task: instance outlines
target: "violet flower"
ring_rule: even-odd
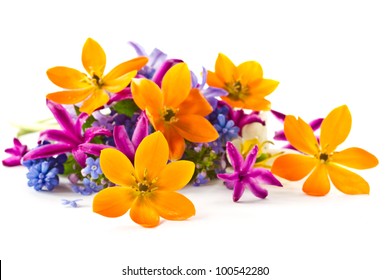
[[[237,110],[235,110],[229,106],[230,110],[229,112],[229,116],[234,122],[237,127],[239,127],[239,135],[242,136],[242,130],[245,125],[257,122],[262,124],[264,127],[267,123],[259,116],[259,112],[257,111],[253,111],[249,113],[246,113],[243,109]]]
[[[203,95],[207,100],[210,104],[212,106],[213,110],[217,107],[218,100],[216,97],[224,96],[228,95],[228,92],[221,88],[209,87],[206,89],[204,89],[207,79],[207,71],[203,66],[202,75],[202,80],[200,84],[199,83],[196,75],[191,71],[191,78],[192,86],[193,88],[197,88],[201,91]]]
[[[319,118],[310,122],[309,124],[313,130],[314,131],[318,130],[321,126],[323,119],[324,118]],[[285,135],[284,130],[280,130],[280,131],[275,132],[274,138],[272,139],[277,140],[284,141],[288,141]],[[286,115],[277,111],[273,110],[271,110],[271,113],[275,116],[277,120],[284,124],[284,120],[286,116]],[[296,150],[290,143],[283,147],[284,148]],[[319,138],[320,137],[316,136],[318,142],[319,139]]]
[[[267,185],[283,186],[274,176],[270,171],[262,168],[253,168],[256,161],[258,151],[258,147],[257,145],[252,148],[245,160],[235,146],[230,141],[226,145],[227,153],[230,159],[234,171],[233,173],[217,174],[218,178],[224,180],[227,187],[233,189],[233,201],[237,202],[242,196],[246,187],[258,198],[264,198],[268,196],[268,191],[260,186],[260,183],[269,184]]]
[[[139,118],[131,140],[130,139],[127,133],[124,125],[116,126],[114,128],[113,135],[115,144],[118,150],[125,154],[130,160],[130,161],[134,163],[134,158],[136,149],[144,138],[148,135],[149,131],[149,123],[145,113],[142,113]]]
[[[84,168],[87,156],[84,148],[91,146],[90,149],[87,149],[89,153],[96,156],[100,156],[100,151],[108,146],[100,144],[91,144],[90,142],[94,137],[99,135],[110,136],[111,132],[105,128],[95,127],[90,127],[83,132],[82,126],[88,117],[88,115],[84,113],[80,114],[75,121],[74,121],[68,111],[62,106],[51,101],[47,100],[47,105],[50,110],[62,129],[60,130],[51,129],[41,132],[39,139],[40,141],[44,140],[55,141],[55,143],[40,146],[26,153],[23,158],[23,161],[49,157],[60,154],[71,152],[80,166]],[[83,145],[84,149],[80,149]]]
[[[21,165],[21,160],[24,155],[28,152],[28,149],[26,145],[22,145],[22,144],[18,138],[13,138],[14,147],[5,149],[5,152],[11,155],[11,156],[6,159],[3,160],[2,163],[5,166],[12,167]]]

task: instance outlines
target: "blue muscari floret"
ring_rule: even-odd
[[[221,114],[220,113],[217,117],[217,121],[218,122],[214,123],[214,126],[217,131],[219,135],[219,139],[224,143],[225,143],[237,137],[238,136],[239,128],[235,126],[233,120],[227,120],[225,115]]]
[[[27,179],[28,177],[28,186],[31,187],[38,191],[45,190],[52,191],[59,183],[59,179],[58,174],[62,174],[64,171],[64,167],[63,165],[66,161],[67,157],[64,153],[55,158],[53,157],[41,159],[32,160],[24,162],[22,164],[28,168]]]
[[[199,186],[207,183],[211,180],[208,177],[206,172],[205,171],[201,171],[203,172],[198,173],[195,179],[193,185],[195,186]]]
[[[89,178],[84,178],[83,181],[83,186],[73,185],[71,187],[74,192],[79,193],[83,195],[91,195],[92,193],[96,193],[103,189],[103,186],[98,184],[92,180],[88,179]]]
[[[88,175],[90,175],[91,178],[95,180],[99,178],[99,177],[102,173],[102,171],[100,165],[100,161],[98,157],[95,161],[95,159],[91,157],[88,157],[86,160],[86,167],[81,170],[81,172],[84,177]]]
[[[62,200],[62,204],[64,205],[68,205],[74,208],[77,208],[78,206],[77,201],[81,201],[82,199],[71,200],[63,199]]]

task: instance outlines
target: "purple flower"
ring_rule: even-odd
[[[93,144],[89,142],[96,136],[101,135],[110,136],[111,132],[105,128],[95,127],[87,128],[84,134],[83,132],[82,126],[89,115],[84,113],[80,114],[75,121],[74,121],[64,107],[51,101],[47,100],[47,105],[63,130],[50,129],[40,133],[40,140],[46,140],[55,141],[55,143],[41,146],[28,152],[24,155],[23,160],[30,160],[34,159],[45,158],[56,155],[71,152],[78,163],[81,167],[85,167],[85,161],[87,157],[86,153],[98,156],[100,155],[100,151],[108,146],[100,144]]]
[[[134,162],[135,151],[143,139],[148,135],[149,131],[149,123],[145,113],[141,113],[139,117],[131,139],[131,141],[127,133],[126,129],[124,125],[115,126],[114,129],[113,134],[115,145],[117,148],[129,158],[131,162]]]
[[[310,122],[309,124],[313,130],[314,131],[318,130],[321,126],[323,119],[324,118],[319,118]],[[274,140],[287,141],[288,141],[285,135],[284,130],[282,130],[275,132],[274,139]],[[286,115],[277,111],[273,110],[271,110],[272,114],[276,117],[276,119],[282,123],[284,123],[284,118],[285,120]],[[287,144],[287,145],[282,148],[284,148],[296,150],[291,144]],[[319,138],[317,137],[316,137],[318,142]]]
[[[245,160],[235,146],[229,141],[226,146],[228,156],[229,156],[234,171],[233,173],[217,174],[218,178],[224,180],[227,187],[233,189],[233,201],[236,202],[240,199],[243,194],[246,187],[257,197],[264,198],[268,195],[268,191],[260,186],[261,183],[278,186],[283,186],[273,175],[269,170],[258,168],[253,168],[254,164],[255,164],[258,151],[258,147],[257,145],[252,148]]]
[[[86,160],[86,167],[81,170],[81,174],[85,177],[85,176],[90,175],[92,179],[97,180],[99,177],[102,173],[102,171],[100,167],[100,161],[98,157],[95,161],[95,159],[91,157],[88,157]]]
[[[204,89],[207,79],[207,71],[203,66],[202,76],[202,80],[200,84],[199,85],[197,77],[192,71],[191,74],[192,88],[197,88],[201,91],[203,95],[208,101],[214,110],[216,108],[218,103],[218,99],[216,97],[224,96],[228,95],[228,92],[221,88],[209,87],[206,89]]]
[[[95,182],[92,180],[87,179],[89,178],[84,178],[83,180],[83,184],[82,186],[76,185],[72,185],[72,189],[75,193],[79,193],[83,195],[91,195],[92,193],[96,193],[103,189],[103,185],[99,185]]]
[[[239,110],[235,110],[232,108],[230,108],[229,115],[230,117],[234,122],[237,127],[239,127],[239,134],[241,137],[242,133],[242,128],[246,125],[251,123],[258,122],[262,124],[264,126],[266,125],[265,121],[261,119],[260,115],[259,117],[259,112],[255,111],[253,111],[250,113],[245,113],[245,111],[241,109]]]
[[[17,137],[13,139],[14,147],[5,149],[5,152],[11,155],[11,156],[6,159],[3,160],[2,163],[5,166],[11,167],[13,166],[17,166],[21,165],[21,160],[24,155],[28,152],[28,149],[26,145],[22,145],[22,144]]]

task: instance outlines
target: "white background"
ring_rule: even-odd
[[[336,106],[347,104],[352,112],[353,124],[350,136],[341,148],[356,146],[367,149],[379,158],[380,165],[376,168],[359,172],[371,185],[371,194],[367,196],[346,196],[333,189],[327,197],[310,197],[303,194],[299,183],[287,183],[283,189],[269,186],[270,196],[264,201],[255,200],[248,192],[237,204],[231,203],[231,192],[218,183],[200,188],[189,187],[182,191],[195,203],[198,215],[185,222],[164,222],[156,229],[144,229],[133,223],[127,215],[116,219],[108,219],[93,213],[91,209],[92,197],[82,197],[81,208],[74,209],[61,206],[61,198],[80,198],[63,186],[52,193],[41,193],[27,187],[24,168],[0,168],[0,255],[3,279],[152,279],[147,277],[121,276],[122,268],[145,266],[151,268],[171,267],[204,268],[214,273],[192,279],[238,279],[238,277],[213,276],[217,266],[268,266],[271,274],[263,279],[389,279],[388,263],[390,250],[388,156],[388,102],[390,70],[389,11],[385,1],[95,1],[2,1],[0,5],[0,73],[1,89],[0,130],[0,157],[4,158],[3,150],[11,145],[15,130],[9,123],[29,123],[51,115],[45,106],[45,95],[58,89],[47,79],[45,72],[50,67],[62,65],[82,69],[81,49],[87,37],[91,37],[98,41],[106,51],[108,61],[107,70],[119,63],[136,56],[127,41],[134,40],[150,51],[156,46],[173,57],[185,60],[195,72],[200,72],[203,65],[212,71],[218,52],[223,52],[237,64],[247,60],[257,60],[263,65],[265,77],[280,81],[280,85],[270,98],[274,109],[310,120],[325,115]],[[245,275],[244,279],[257,279],[262,277]],[[280,126],[269,128],[270,136]],[[36,139],[24,138],[31,146]]]

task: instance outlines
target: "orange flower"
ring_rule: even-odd
[[[103,76],[106,64],[106,56],[104,51],[98,43],[89,37],[84,44],[82,55],[82,63],[89,76],[75,69],[61,66],[52,68],[47,71],[48,78],[56,85],[68,90],[51,93],[47,95],[47,99],[62,104],[75,104],[84,101],[79,110],[90,115],[93,111],[107,103],[109,99],[107,92],[116,93],[128,86],[132,78],[136,75],[137,71],[143,67],[149,60],[145,57],[139,57],[120,64],[110,71],[107,75]]]
[[[191,78],[189,69],[185,63],[179,63],[168,70],[163,79],[161,89],[152,81],[145,79],[133,79],[131,86],[132,92],[135,103],[143,110],[145,110],[150,121],[155,129],[162,132],[167,140],[169,145],[171,160],[176,160],[181,158],[185,149],[185,139],[192,142],[196,142],[200,143],[214,141],[219,137],[218,133],[208,120],[204,117],[212,112],[212,108],[197,88],[191,89]]]
[[[268,79],[263,79],[263,71],[261,65],[255,61],[248,61],[236,66],[233,63],[228,57],[220,53],[215,64],[215,73],[208,70],[207,79],[208,85],[213,87],[222,88],[228,92],[228,96],[220,96],[223,100],[233,107],[239,108],[250,109],[258,111],[263,110],[270,110],[271,106],[270,102],[264,98],[275,90],[279,83],[276,81]]]
[[[183,220],[187,219],[195,214],[195,208],[191,201],[184,196],[176,192],[182,188],[190,181],[195,167],[193,162],[182,160],[167,164],[169,151],[168,144],[161,132],[156,132],[143,139],[138,148],[135,155],[135,162],[134,166],[124,154],[113,148],[104,149],[101,153],[100,162],[102,171],[107,178],[117,186],[107,188],[101,191],[94,197],[93,204],[93,211],[107,217],[118,217],[124,215],[130,208],[130,216],[133,221],[145,227],[154,227],[159,224],[160,216],[168,220]]]
[[[342,192],[348,194],[369,194],[369,185],[363,178],[343,167],[342,166],[358,169],[365,169],[374,167],[379,163],[375,156],[364,150],[359,148],[350,148],[337,152],[335,150],[347,137],[350,131],[352,119],[348,106],[344,105],[333,110],[322,122],[320,136],[320,143],[319,145],[311,127],[301,119],[291,116],[287,116],[284,123],[284,128],[285,134],[291,145],[304,154],[289,154],[283,155],[276,159],[272,167],[271,172],[279,176],[292,181],[301,180],[314,170],[306,180],[303,186],[303,191],[308,194],[318,196],[326,195],[330,189],[329,177],[333,184]]]

